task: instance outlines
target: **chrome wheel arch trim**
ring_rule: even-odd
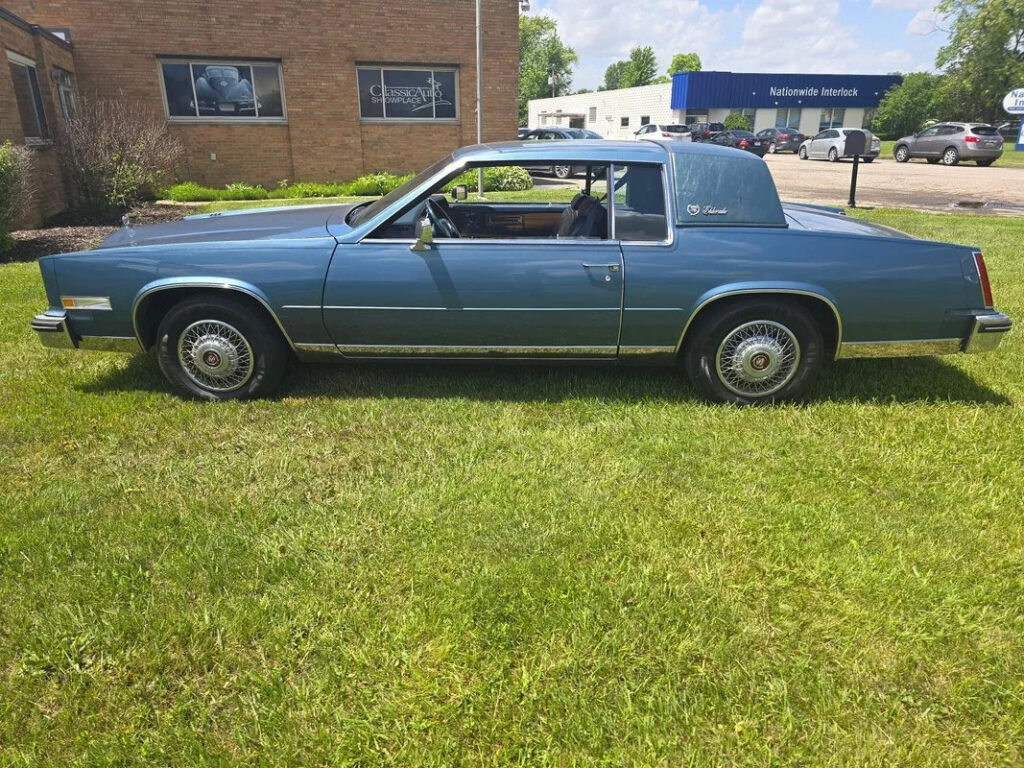
[[[185,289],[211,289],[241,293],[257,301],[265,309],[281,332],[289,347],[295,352],[296,346],[267,299],[260,291],[253,286],[232,281],[202,278],[192,279],[183,279],[179,278],[162,281],[143,287],[136,295],[132,303],[132,324],[136,339],[143,350],[147,349],[142,338],[139,327],[139,308],[144,300],[156,293],[168,290]]]
[[[843,327],[841,316],[835,302],[820,292],[806,289],[765,287],[763,288],[749,288],[728,290],[717,293],[700,300],[687,318],[675,348],[676,356],[680,353],[688,331],[699,313],[710,304],[720,299],[744,295],[794,295],[805,296],[819,300],[825,304],[832,312],[837,324],[837,335],[833,358],[838,357],[842,345]]]

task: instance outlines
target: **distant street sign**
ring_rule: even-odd
[[[1006,95],[1003,101],[1003,110],[1010,114],[1024,114],[1024,88],[1017,88]]]

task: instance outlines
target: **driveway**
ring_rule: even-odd
[[[971,163],[950,167],[928,164],[922,161],[898,164],[892,158],[881,157],[870,164],[861,164],[858,171],[857,204],[863,207],[881,206],[964,212],[970,210],[1008,215],[1024,216],[1024,167],[1002,167],[998,164],[982,169]],[[783,200],[839,205],[847,205],[852,164],[848,161],[833,163],[822,161],[801,161],[796,155],[765,156]]]

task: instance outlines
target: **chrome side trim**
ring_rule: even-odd
[[[715,295],[702,302],[692,311],[685,324],[675,349],[676,355],[680,352],[687,332],[697,315],[709,304],[720,299],[738,295],[761,294],[780,294],[808,296],[822,301],[830,308],[837,322],[837,337],[835,353],[837,358],[842,347],[843,326],[839,311],[833,302],[818,293],[796,289],[770,288],[755,288],[729,291]]]
[[[489,312],[560,312],[601,311],[620,312],[619,306],[611,307],[452,307],[430,306],[366,306],[344,305],[324,305],[323,310],[369,310],[410,311]]]
[[[337,349],[343,354],[354,357],[385,356],[410,356],[414,355],[448,357],[456,356],[487,357],[596,357],[613,356],[616,352],[616,346],[587,346],[571,347],[549,346],[457,346],[431,345],[407,346],[382,345],[338,345]]]
[[[948,339],[914,340],[899,340],[868,342],[845,342],[841,346],[836,359],[875,358],[944,355],[957,353],[960,349],[962,342],[957,337]]]
[[[296,343],[295,347],[297,351],[316,353],[321,353],[340,354],[338,347],[334,344],[324,343]]]
[[[78,347],[83,350],[131,353],[137,353],[143,351],[138,339],[134,337],[96,336],[84,336],[79,339]]]
[[[138,327],[138,309],[144,299],[157,292],[186,288],[195,288],[199,289],[210,288],[221,290],[228,290],[242,293],[256,300],[267,310],[284,337],[290,348],[295,349],[295,345],[275,312],[267,302],[255,292],[244,287],[225,282],[205,281],[201,282],[183,281],[182,282],[162,285],[145,290],[136,299],[132,308],[132,315],[133,329],[139,346],[145,349]]]
[[[31,327],[36,333],[42,345],[50,348],[61,349],[75,349],[76,345],[68,327],[66,311],[44,313],[35,316],[31,322]]]
[[[1001,313],[976,315],[970,333],[963,345],[963,352],[971,354],[982,353],[994,350],[998,347],[1004,337],[1012,328],[1012,320],[1007,316]]]
[[[655,346],[651,347],[645,346],[619,346],[619,355],[633,357],[633,356],[662,355],[670,356],[675,354],[675,348],[670,346]]]

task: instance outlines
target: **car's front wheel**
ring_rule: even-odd
[[[900,163],[908,162],[911,156],[908,147],[904,145],[900,145],[895,148],[894,155],[895,160]]]
[[[777,151],[777,146],[775,142],[770,142],[767,147],[767,153],[771,154],[775,154]]]
[[[839,157],[837,149],[834,147],[828,151],[828,157],[829,161],[834,163],[839,161]]]
[[[958,164],[960,160],[959,153],[955,147],[949,147],[943,152],[942,159],[942,163],[947,166],[954,166]]]
[[[808,160],[808,153],[806,147],[801,146],[798,151],[798,155],[801,160]]]
[[[217,401],[268,396],[280,383],[287,368],[288,348],[279,331],[262,311],[256,311],[242,301],[229,297],[198,296],[183,301],[171,308],[160,323],[157,334],[157,359],[162,372],[178,392],[187,397]]]
[[[708,310],[688,333],[683,362],[688,376],[700,394],[707,400],[745,405],[768,404],[794,398],[802,391],[819,367],[824,353],[822,333],[809,313],[795,302],[780,299],[762,298],[729,303]]]
[[[564,179],[568,178],[571,174],[571,167],[566,165],[557,165],[553,166],[553,175],[560,179]]]

